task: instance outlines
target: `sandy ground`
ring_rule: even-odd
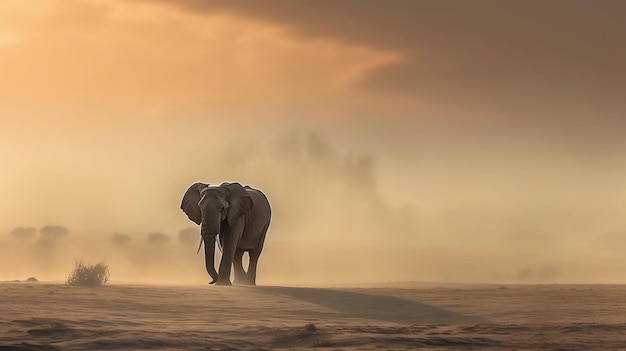
[[[257,350],[319,348],[334,350],[469,349],[492,350],[607,350],[626,349],[626,286],[572,285],[528,285],[524,286],[407,284],[391,287],[343,288],[265,287],[159,286],[110,285],[100,288],[71,287],[63,284],[7,282],[0,284],[0,350],[152,350],[169,349],[214,350]]]

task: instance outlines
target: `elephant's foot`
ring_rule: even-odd
[[[242,276],[244,277],[236,277],[234,283],[238,285],[245,285],[252,286],[256,285],[254,280],[247,276]]]
[[[239,285],[245,285],[252,286],[256,285],[255,283],[248,280],[235,280],[234,284]]]
[[[229,286],[232,285],[230,281],[231,280],[225,280],[227,279],[221,280],[218,279],[215,283],[215,285]]]
[[[246,280],[247,280],[245,271],[244,273],[235,273],[234,279],[233,283],[236,285],[247,285]]]

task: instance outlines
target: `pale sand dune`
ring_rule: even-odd
[[[100,288],[81,288],[58,284],[36,283],[1,283],[0,288],[0,350],[138,350],[147,349],[246,350],[296,349],[313,347],[333,350],[428,349],[534,350],[567,349],[602,350],[626,348],[626,286],[561,285],[541,286],[433,286],[419,285],[389,288],[332,289],[326,288],[279,287],[149,286],[113,285]]]

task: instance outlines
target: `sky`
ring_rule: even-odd
[[[23,279],[30,275],[61,281],[77,259],[108,261],[114,281],[204,283],[202,259],[181,232],[194,226],[179,209],[183,192],[194,182],[238,181],[264,190],[273,205],[274,217],[259,269],[259,282],[270,284],[329,284],[399,281],[626,283],[621,252],[626,248],[626,167],[624,163],[626,124],[626,4],[620,0],[584,1],[480,1],[342,0],[332,2],[271,0],[261,2],[180,0],[3,0],[0,4],[0,165],[0,280]]]

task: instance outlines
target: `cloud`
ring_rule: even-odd
[[[30,227],[16,227],[11,231],[9,235],[14,238],[22,240],[28,240],[33,239],[36,235],[37,231],[36,228]]]
[[[451,105],[506,110],[511,116],[511,109],[522,109],[525,114],[534,111],[580,114],[579,107],[604,109],[604,105],[623,108],[621,92],[626,90],[626,49],[620,44],[626,33],[618,18],[626,14],[624,2],[608,1],[602,6],[594,6],[579,2],[563,2],[528,1],[523,3],[487,1],[456,2],[398,0],[381,2],[374,0],[346,0],[334,2],[274,0],[261,2],[188,0],[184,1],[161,0],[166,4],[198,14],[228,13],[284,26],[302,38],[332,39],[351,45],[357,45],[399,52],[404,59],[377,67],[361,80],[361,86],[365,91],[404,95]],[[615,116],[603,116],[604,120],[617,121]],[[594,113],[594,121],[601,117]]]
[[[16,3],[16,9],[0,11],[0,22],[7,18],[12,32],[20,33],[24,38],[9,57],[0,56],[0,90],[6,98],[3,111],[31,111],[25,115],[49,114],[50,109],[64,111],[62,119],[97,120],[112,110],[120,120],[166,117],[180,119],[181,115],[208,116],[209,112],[256,111],[279,105],[317,105],[319,96],[330,100],[333,94],[341,94],[365,73],[377,66],[397,60],[395,53],[358,46],[349,46],[333,41],[316,40],[302,42],[288,35],[282,26],[222,13],[204,17],[152,3],[133,3],[112,0],[98,3],[74,1],[54,2],[55,6],[45,6],[45,1],[37,1],[38,11],[34,13]],[[37,107],[29,103],[38,100]]]

